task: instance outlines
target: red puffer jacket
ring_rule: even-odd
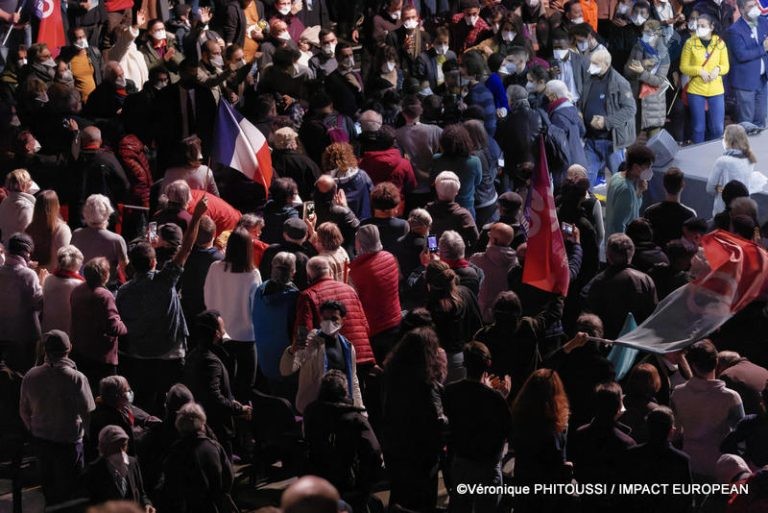
[[[387,251],[380,251],[359,256],[350,264],[350,279],[359,296],[365,312],[370,328],[371,336],[375,335],[399,325],[401,320],[401,307],[399,299],[399,270],[397,259]]]
[[[345,305],[347,312],[341,332],[355,347],[357,364],[375,363],[374,355],[369,342],[369,325],[362,305],[355,289],[348,285],[326,277],[317,281],[300,293],[298,299],[296,317],[296,327],[304,326],[308,331],[319,327],[321,319],[319,309],[323,302],[331,300],[338,301]]]
[[[139,138],[130,134],[123,137],[119,142],[118,155],[119,159],[125,170],[131,185],[131,189],[129,199],[130,204],[149,208],[150,190],[153,182],[149,163],[145,153],[145,145]]]

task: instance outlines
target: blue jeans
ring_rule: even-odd
[[[470,494],[466,491],[462,494],[457,493],[456,488],[459,484],[471,485],[475,484],[491,486],[502,484],[502,475],[500,462],[486,463],[475,461],[456,456],[451,463],[451,487],[454,493],[451,493],[448,513],[495,513],[500,500],[500,494]]]
[[[692,143],[698,143],[722,137],[724,128],[724,117],[725,113],[724,94],[708,97],[688,93],[688,104],[691,118],[692,130]],[[708,104],[708,110],[704,109]]]
[[[733,93],[735,97],[737,110],[736,117],[736,122],[749,122],[761,127],[765,127],[768,114],[768,79],[762,78],[762,87],[758,90],[750,91],[733,88]]]
[[[617,173],[620,165],[624,158],[624,149],[614,151],[613,142],[609,139],[591,139],[587,138],[585,141],[585,151],[587,159],[587,167],[588,177],[592,186],[599,184],[599,178],[604,178],[604,170],[606,166],[612,174]]]

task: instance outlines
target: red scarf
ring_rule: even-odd
[[[559,106],[569,100],[566,98],[557,98],[559,99],[553,101],[548,104],[547,109],[548,114],[550,114]]]
[[[57,277],[62,278],[68,278],[75,279],[81,281],[85,281],[84,277],[80,273],[73,271],[69,271],[60,269],[56,269],[53,274]]]
[[[117,96],[124,98],[128,96],[127,90],[124,88],[117,88],[116,91]]]
[[[452,269],[467,268],[471,264],[465,259],[459,259],[455,260],[443,258],[440,259],[447,264]]]

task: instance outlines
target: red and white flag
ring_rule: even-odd
[[[64,30],[60,0],[37,0],[35,4],[35,14],[40,19],[36,42],[46,44],[50,50],[53,58],[55,58],[59,55],[61,48],[67,44]]]
[[[522,282],[540,289],[564,296],[568,293],[570,276],[567,253],[557,217],[551,182],[549,173],[543,136],[539,137],[539,163],[531,177],[531,185],[528,195],[526,208],[527,230],[528,235]]]
[[[676,290],[659,303],[653,313],[636,329],[617,339],[616,343],[655,353],[674,352],[708,336],[757,297],[763,288],[768,274],[768,253],[757,245],[721,229],[703,236],[702,247],[708,270],[691,282]]]

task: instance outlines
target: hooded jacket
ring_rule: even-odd
[[[292,284],[282,287],[269,279],[254,290],[251,298],[252,316],[259,366],[265,376],[269,379],[276,379],[280,377],[279,365],[281,356],[286,347],[291,344],[292,334],[296,313],[296,304],[300,291]]]
[[[390,182],[397,186],[400,192],[402,198],[416,187],[416,181],[413,168],[410,161],[402,156],[399,149],[395,148],[390,148],[382,150],[367,151],[362,155],[359,166],[364,169],[372,181],[374,185],[384,182]]]
[[[475,254],[468,260],[484,272],[484,278],[481,283],[478,298],[481,313],[484,321],[489,323],[493,321],[492,306],[498,294],[503,291],[507,290],[507,276],[512,267],[519,265],[516,251],[510,247],[488,246],[485,252]]]

